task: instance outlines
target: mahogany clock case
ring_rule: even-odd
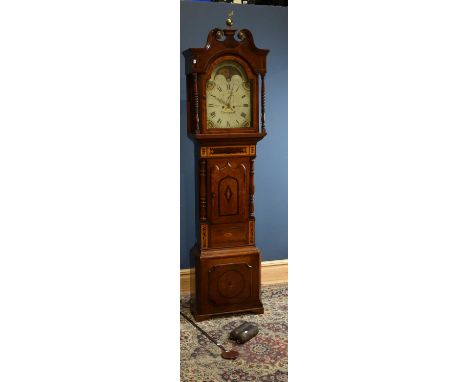
[[[260,274],[261,252],[255,245],[254,187],[254,162],[256,154],[256,143],[266,136],[264,113],[265,103],[264,80],[268,50],[256,48],[251,32],[246,29],[239,30],[214,28],[209,32],[205,47],[185,50],[187,94],[187,131],[196,145],[198,169],[198,186],[195,190],[199,204],[197,220],[198,232],[197,242],[191,252],[192,277],[191,282],[191,307],[195,319],[200,320],[219,314],[249,311],[263,314],[263,306],[260,299]],[[215,123],[206,111],[210,103],[218,103],[219,120]],[[242,95],[251,97],[245,105],[237,105],[237,112],[234,103],[242,103],[238,93],[242,86],[250,91]],[[230,85],[231,72],[236,72],[243,82]],[[215,77],[221,80],[218,84],[213,82],[218,67],[229,69]],[[236,121],[231,128],[222,124],[222,118]],[[261,109],[259,113],[259,81],[261,81]],[[245,112],[240,113],[239,109],[249,111],[250,120]],[[234,66],[222,66],[224,62]]]
[[[263,252],[256,246],[256,224],[254,203],[257,145],[266,135],[264,112],[265,106],[265,83],[268,87],[266,57],[269,50],[255,47],[253,34],[248,29],[212,28],[204,29],[204,38],[184,49],[184,81],[186,85],[187,99],[183,121],[184,135],[192,140],[192,145],[185,148],[195,153],[187,157],[196,173],[190,182],[181,172],[181,198],[185,194],[195,201],[193,210],[181,216],[182,228],[187,228],[182,219],[195,221],[195,235],[189,257],[187,252],[181,255],[189,258],[190,268],[196,271],[191,273],[192,312],[196,320],[202,320],[218,314],[241,312],[263,313],[263,308],[260,297],[260,266]],[[209,117],[206,112],[207,82],[213,78],[212,73],[225,60],[235,61],[236,65],[232,71],[242,70],[250,82],[251,102],[251,124],[228,128],[208,126]],[[212,26],[220,25],[218,18]],[[229,99],[226,93],[219,98]],[[268,140],[260,145],[268,144]]]

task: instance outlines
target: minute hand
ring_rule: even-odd
[[[213,95],[212,95],[216,100],[222,103],[227,106],[228,106],[228,103],[224,101],[224,100]]]

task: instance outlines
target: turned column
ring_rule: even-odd
[[[261,74],[261,132],[264,133],[266,132],[265,125],[265,91],[264,78],[264,74]]]
[[[197,73],[193,73],[193,81],[194,97],[195,117],[196,133],[198,134],[200,133],[199,106],[198,82],[198,77]]]

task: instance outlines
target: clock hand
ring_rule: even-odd
[[[216,100],[222,103],[227,106],[228,106],[228,103],[223,100],[222,99],[217,97],[213,95],[212,95]]]
[[[228,98],[228,107],[231,108],[230,102],[233,94],[233,89],[232,89],[230,94]]]

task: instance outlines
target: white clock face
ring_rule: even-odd
[[[251,102],[250,81],[247,77],[241,65],[234,61],[224,61],[212,70],[211,78],[207,81],[206,90],[207,128],[245,128],[251,126]]]

